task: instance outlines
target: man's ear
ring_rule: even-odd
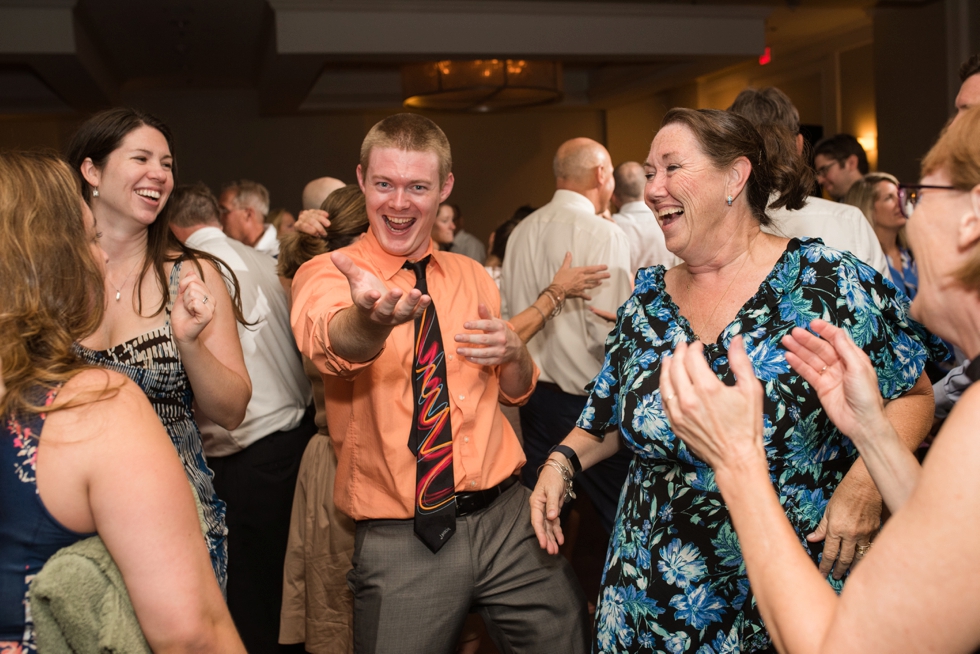
[[[86,158],[82,163],[80,167],[80,171],[83,177],[89,185],[95,188],[100,185],[101,177],[101,170],[97,168],[91,158]]]
[[[445,181],[440,192],[440,203],[445,202],[452,192],[454,185],[454,176],[450,171]],[[360,179],[360,166],[358,169],[359,181]]]
[[[852,154],[845,160],[844,164],[844,168],[850,171],[858,171],[858,158],[856,155]]]
[[[364,177],[364,173],[367,171],[362,170],[361,164],[358,164],[356,168],[356,175],[358,184],[363,194],[365,192]]]

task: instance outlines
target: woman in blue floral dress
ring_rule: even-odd
[[[647,198],[663,227],[668,248],[686,262],[666,273],[661,266],[639,271],[633,296],[620,309],[616,326],[607,341],[606,360],[575,431],[565,440],[585,468],[625,444],[634,454],[609,548],[597,610],[594,650],[600,652],[694,652],[704,654],[766,651],[772,644],[754,604],[736,536],[710,469],[674,436],[663,409],[659,386],[660,362],[680,342],[702,340],[709,365],[725,383],[734,383],[725,354],[732,338],[741,333],[765,393],[762,421],[771,475],[802,545],[818,564],[821,550],[805,538],[815,531],[826,537],[824,569],[840,579],[859,545],[866,545],[878,526],[881,502],[855,450],[826,417],[816,395],[786,362],[780,339],[789,331],[818,317],[845,328],[876,364],[883,394],[903,417],[901,432],[911,447],[927,433],[932,404],[922,370],[928,356],[927,337],[907,316],[907,302],[869,266],[816,240],[785,240],[760,232],[774,176],[759,134],[746,120],[726,112],[682,110],[669,111],[647,159]],[[532,500],[532,515],[542,546],[554,552],[562,539],[557,510],[565,487],[559,469],[574,462],[555,452],[555,464],[544,469]],[[798,172],[799,190],[781,196],[791,209],[805,198],[806,177]]]

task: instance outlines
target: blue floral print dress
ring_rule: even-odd
[[[633,295],[620,309],[617,324],[607,340],[604,368],[591,384],[589,398],[577,426],[600,436],[608,429],[617,428],[625,445],[634,453],[610,542],[596,614],[595,651],[727,654],[765,650],[772,645],[752,598],[738,540],[710,467],[691,453],[672,431],[661,403],[659,380],[661,359],[679,343],[696,339],[690,325],[665,291],[663,266],[639,270]],[[772,481],[805,550],[818,562],[823,543],[811,546],[803,537],[816,528],[830,497],[858,455],[855,448],[828,420],[814,391],[787,363],[780,339],[796,326],[805,327],[816,317],[845,328],[874,363],[883,397],[893,398],[909,390],[919,378],[929,355],[945,358],[945,347],[908,317],[908,299],[853,255],[826,247],[819,239],[792,240],[772,271],[715,342],[705,345],[705,356],[715,373],[728,384],[735,383],[726,356],[732,337],[742,334],[757,377],[764,386],[764,438]]]

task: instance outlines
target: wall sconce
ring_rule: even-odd
[[[466,61],[442,61],[407,65],[402,68],[403,105],[407,107],[452,111],[485,112],[553,103],[562,99],[561,83],[562,71],[560,62],[508,59],[483,59]]]
[[[866,153],[877,150],[876,135],[869,133],[857,138],[857,140],[862,147]]]

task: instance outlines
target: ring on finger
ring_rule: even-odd
[[[673,393],[668,396],[664,398],[664,401],[669,401],[673,400],[676,396],[676,394],[673,394]]]
[[[204,296],[202,302],[206,305],[209,299],[208,296]]]
[[[820,371],[817,373],[821,375],[827,370],[827,366],[825,364],[820,370]]]
[[[864,544],[857,544],[855,550],[857,555],[861,557],[865,556],[870,550],[872,546],[871,542]]]

